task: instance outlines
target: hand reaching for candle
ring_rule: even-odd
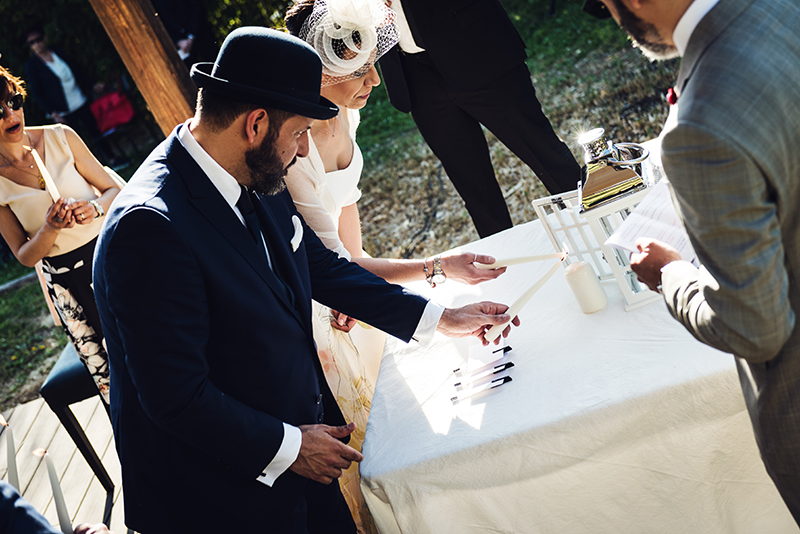
[[[355,428],[355,424],[351,423],[345,426],[333,427],[324,424],[316,425],[301,425],[302,439],[301,447],[297,458],[289,469],[300,475],[324,484],[328,484],[342,476],[342,470],[347,469],[353,461],[361,462],[364,455],[338,440],[351,434]]]
[[[333,328],[344,332],[349,332],[357,324],[357,320],[343,313],[339,312],[335,310],[330,310],[332,316],[331,325]]]
[[[512,321],[503,331],[503,337],[507,337],[512,325],[519,326],[520,322],[518,317],[511,318],[506,312],[509,307],[503,304],[483,301],[458,308],[449,308],[444,311],[437,326],[438,331],[449,337],[464,337],[475,336],[479,338],[485,346],[490,343],[485,337],[486,331],[494,325],[501,325]],[[493,341],[498,345],[499,336]]]
[[[638,253],[632,253],[630,258],[631,268],[641,282],[645,283],[651,290],[658,291],[661,283],[661,269],[670,262],[682,259],[676,249],[665,243],[649,238],[643,238],[639,237],[635,243],[640,252]]]
[[[442,270],[449,279],[453,279],[466,284],[473,285],[497,278],[506,271],[506,268],[491,269],[487,270],[478,269],[474,264],[490,264],[495,263],[495,258],[491,256],[469,252],[447,256],[445,254],[441,258]]]

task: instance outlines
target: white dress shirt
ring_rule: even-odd
[[[244,218],[236,206],[241,190],[238,181],[213,159],[202,147],[190,132],[189,125],[193,119],[189,119],[178,132],[178,138],[183,146],[208,177],[243,224],[245,225]],[[269,486],[294,463],[299,453],[302,442],[302,434],[301,429],[283,422],[284,435],[280,448],[272,460],[265,468],[257,480]],[[422,343],[428,343],[433,337],[440,318],[445,308],[441,305],[428,301],[413,338]],[[269,260],[268,248],[265,246]]]
[[[699,23],[706,14],[717,4],[719,0],[694,0],[677,24],[673,34],[673,41],[681,57],[683,57],[687,48],[690,37]]]
[[[418,46],[414,39],[402,7],[402,3],[401,0],[393,0],[390,7],[396,14],[396,24],[399,35],[399,44],[401,49],[405,52],[410,54],[422,52],[425,50]]]
[[[80,108],[87,102],[87,98],[83,93],[77,84],[74,74],[65,61],[62,60],[56,53],[51,51],[53,62],[45,62],[45,65],[59,78],[65,95],[68,109],[64,110],[55,110],[65,114],[68,114]]]

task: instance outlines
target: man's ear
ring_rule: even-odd
[[[255,109],[247,115],[245,124],[247,141],[252,145],[258,143],[268,130],[269,126],[269,118],[265,109]]]

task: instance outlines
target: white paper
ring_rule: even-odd
[[[676,249],[684,260],[694,262],[696,255],[674,207],[667,180],[663,179],[650,189],[651,191],[606,241],[605,245],[631,252],[639,252],[635,244],[636,239],[640,237],[648,237],[667,243]]]

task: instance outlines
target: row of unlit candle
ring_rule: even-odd
[[[66,507],[65,500],[61,489],[57,472],[51,458],[45,449],[38,449],[32,452],[35,455],[44,458],[53,493],[60,528],[64,534],[73,534],[70,517]],[[5,427],[4,433],[6,437],[7,455],[7,476],[8,482],[12,485],[21,493],[16,458],[16,451],[12,428],[1,414],[0,416],[0,425]]]

